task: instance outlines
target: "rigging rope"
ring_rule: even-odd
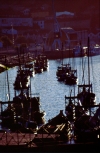
[[[93,78],[93,82],[94,88],[95,90],[94,78],[94,74],[93,63],[92,56],[91,58],[91,67],[92,73],[91,71]]]

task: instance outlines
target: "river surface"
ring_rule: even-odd
[[[49,66],[48,70],[40,74],[36,74],[35,77],[31,78],[31,88],[32,94],[36,93],[40,95],[41,109],[45,111],[46,113],[45,117],[46,121],[47,121],[53,117],[55,117],[60,111],[61,110],[65,111],[65,95],[70,97],[70,93],[72,89],[72,95],[77,95],[78,90],[78,86],[76,85],[65,85],[64,82],[59,82],[56,77],[56,75],[57,67],[61,65],[62,61],[62,60],[58,59],[56,60],[49,60]],[[17,72],[17,67],[14,67],[8,71],[8,75],[9,85],[8,87],[6,80],[7,80],[7,73],[6,71],[0,74],[0,100],[3,101],[7,101],[8,98],[11,100],[13,99],[14,95],[13,83],[14,83]],[[90,82],[92,83],[93,87],[93,91],[96,95],[96,99],[98,104],[100,101],[100,56],[95,56],[90,58]],[[67,63],[71,63],[71,66],[75,68],[73,69],[77,69],[78,83],[79,84],[81,84],[83,75],[84,74],[85,82],[86,84],[88,80],[88,66],[87,57],[84,57],[83,68],[84,66],[84,72],[83,74],[81,62],[82,60],[82,58],[77,58],[71,59],[73,58],[67,59],[63,59],[63,63],[65,64]],[[8,95],[8,90],[9,88],[10,97],[8,97],[9,94]]]

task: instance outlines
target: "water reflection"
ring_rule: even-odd
[[[32,94],[37,93],[41,94],[40,95],[41,107],[41,109],[45,110],[46,114],[46,121],[47,121],[59,113],[60,110],[63,110],[63,113],[65,110],[65,95],[68,96],[70,96],[70,92],[72,89],[72,95],[76,95],[78,91],[78,89],[77,85],[71,85],[73,86],[66,85],[62,82],[57,81],[56,74],[57,66],[59,66],[60,65],[62,61],[60,60],[49,60],[49,69],[41,74],[35,74],[37,75],[33,78],[31,78],[31,86]],[[95,56],[90,60],[91,64],[90,68],[91,70],[91,81],[93,85],[93,90],[96,94],[97,103],[99,103],[100,97],[99,98],[100,84],[100,69],[99,67],[100,63],[99,58],[100,60],[100,56]],[[1,101],[7,101],[8,88],[7,85],[6,76],[6,72],[4,72],[0,74],[0,89],[1,87],[0,93],[0,97]],[[13,83],[14,83],[17,72],[17,67],[14,67],[8,71],[9,82],[10,98],[12,100],[14,96]],[[83,74],[81,68],[81,58],[75,58],[74,65],[77,70],[78,77],[78,81],[81,85],[82,81],[82,76]],[[88,73],[87,75],[88,70],[88,66],[86,66],[85,69],[85,74],[84,74],[86,79],[84,80],[88,81]],[[63,62],[66,63],[70,62],[69,59],[68,59],[64,59]],[[86,59],[84,64],[88,64]],[[74,60],[72,59],[70,59],[70,60]],[[87,83],[86,81],[85,83]],[[6,85],[6,89],[5,87]]]

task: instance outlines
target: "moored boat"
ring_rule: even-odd
[[[68,75],[71,70],[71,67],[69,63],[67,64],[61,64],[61,65],[57,67],[56,75],[58,80],[60,81],[64,81],[66,77],[67,73]]]
[[[30,77],[34,77],[35,75],[34,63],[27,63],[23,65],[23,70],[25,73],[26,74],[30,76]]]
[[[73,56],[76,57],[81,57],[85,56],[85,48],[80,45],[76,45],[73,49]]]
[[[71,70],[70,72],[66,74],[65,78],[64,82],[65,80],[65,84],[74,85],[78,83],[77,72],[77,70]]]
[[[14,131],[19,130],[23,132],[24,131],[28,132],[27,127],[28,129],[31,128],[36,129],[37,127],[45,123],[45,117],[44,119],[45,113],[45,111],[42,111],[40,107],[40,97],[34,94],[34,96],[32,96],[31,89],[31,79],[29,74],[24,72],[27,72],[23,70],[21,64],[17,72],[17,77],[15,78],[14,89],[15,94],[12,101],[10,99],[7,101],[1,101],[0,106],[2,107],[0,108],[1,112],[0,117],[1,121],[1,125],[4,127],[8,128],[12,131]],[[8,88],[9,86],[8,76],[7,74]],[[4,110],[4,106],[6,103],[6,107]],[[10,91],[9,94],[10,96]]]
[[[35,73],[42,73],[42,72],[47,70],[49,66],[49,62],[46,56],[41,54],[37,56],[34,62],[34,65]]]
[[[89,56],[93,56],[100,55],[100,46],[98,45],[94,45],[96,46],[90,46],[90,55]],[[85,50],[86,53],[86,56],[88,56],[88,51],[88,47],[85,47],[86,52]]]
[[[25,72],[21,67],[19,70],[18,68],[16,79],[15,77],[15,81],[13,85],[14,85],[14,89],[16,90],[25,89],[29,88],[30,82],[30,77],[29,73],[25,73]]]
[[[77,94],[78,98],[82,104],[83,105],[87,106],[86,105],[88,106],[96,104],[96,98],[95,93],[93,93],[92,83],[90,83],[90,56],[91,52],[90,47],[89,37],[88,40],[88,54],[87,58],[88,66],[88,74],[87,72],[88,81],[86,85],[86,83],[80,84],[78,86],[78,96]],[[83,69],[83,78],[82,78],[84,81],[85,83],[84,73],[85,73]],[[83,64],[83,61],[82,62]]]

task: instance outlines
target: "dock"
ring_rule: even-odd
[[[11,151],[12,152],[20,152],[18,151],[25,152],[50,152],[54,151],[59,152],[77,152],[75,151],[82,152],[89,152],[87,151],[97,152],[99,148],[100,142],[100,140],[94,143],[90,142],[86,143],[87,142],[76,143],[72,143],[74,142],[70,140],[69,142],[62,142],[58,140],[58,141],[56,140],[57,134],[43,134],[25,133],[20,133],[18,130],[16,133],[1,131],[0,134],[0,151],[7,152]]]
[[[34,61],[35,58],[34,53],[30,53],[29,51],[29,53],[21,54],[20,56],[15,53],[16,52],[11,53],[3,52],[5,53],[0,53],[0,64],[4,65],[9,68],[16,67],[14,66],[19,66],[20,63],[20,65],[23,64],[28,63]]]

